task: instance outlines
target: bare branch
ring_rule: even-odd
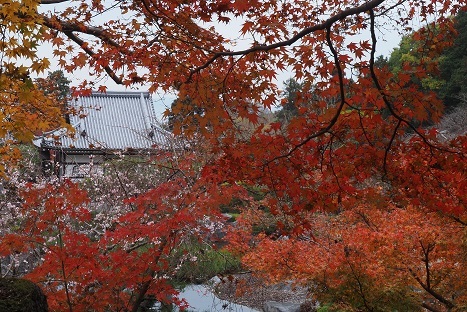
[[[459,223],[464,226],[467,226],[467,222],[453,215],[448,216],[453,219],[455,221]]]
[[[431,289],[431,280],[430,262],[429,253],[434,249],[435,245],[433,244],[428,243],[428,244],[426,247],[424,246],[422,241],[419,241],[421,247],[424,255],[423,261],[425,266],[426,276],[426,286]]]
[[[454,308],[455,306],[452,302],[443,297],[443,296],[427,286],[415,273],[411,268],[407,268],[409,272],[412,276],[418,283],[423,289],[440,302],[450,309]]]

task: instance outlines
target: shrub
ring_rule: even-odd
[[[171,260],[178,268],[174,280],[180,283],[202,283],[219,274],[227,274],[237,272],[241,269],[240,260],[227,251],[214,249],[209,244],[193,240],[182,244],[179,248],[172,253]]]

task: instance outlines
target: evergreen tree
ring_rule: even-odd
[[[452,46],[446,49],[436,56],[431,58],[431,62],[438,65],[439,72],[435,71],[422,79],[412,76],[411,83],[417,84],[420,89],[427,91],[435,91],[443,101],[447,110],[450,110],[459,105],[463,105],[461,99],[463,94],[467,94],[467,12],[460,12],[454,17],[457,34]],[[388,61],[388,65],[392,73],[396,74],[400,73],[403,69],[404,64],[413,65],[419,64],[421,58],[425,58],[425,62],[430,61],[425,54],[425,49],[423,42],[414,38],[414,33],[403,37],[398,47],[393,50]]]
[[[285,89],[282,101],[284,102],[282,109],[276,113],[276,118],[283,123],[290,121],[293,117],[298,115],[298,110],[297,101],[299,96],[303,89],[303,85],[292,78],[290,78],[284,82]]]
[[[35,80],[36,85],[38,89],[42,91],[46,95],[51,95],[56,100],[58,105],[61,109],[62,113],[65,118],[67,123],[70,123],[69,116],[70,112],[68,106],[68,102],[70,99],[70,82],[64,74],[62,70],[57,70],[52,72],[49,72],[47,78],[39,78]]]
[[[455,18],[455,27],[458,33],[458,35],[454,41],[453,46],[446,50],[440,62],[441,77],[445,82],[440,91],[440,96],[444,101],[447,108],[449,109],[459,105],[463,105],[461,100],[462,94],[467,94],[467,12],[460,12]]]

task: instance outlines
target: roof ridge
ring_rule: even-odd
[[[146,96],[150,96],[150,92],[146,91],[106,91],[105,93],[97,91],[92,91],[90,96],[141,96],[142,93],[146,98]]]

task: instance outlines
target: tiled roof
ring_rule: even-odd
[[[61,136],[58,130],[51,134],[60,137],[59,142],[53,141],[52,136],[37,139],[33,142],[37,145],[44,144],[60,148],[121,150],[130,149],[145,149],[157,147],[166,148],[170,146],[172,134],[155,125],[155,116],[150,94],[146,92],[113,92],[101,93],[93,92],[91,96],[81,97],[72,100],[69,105],[77,110],[78,114],[70,116],[70,123],[76,130],[75,137]]]

